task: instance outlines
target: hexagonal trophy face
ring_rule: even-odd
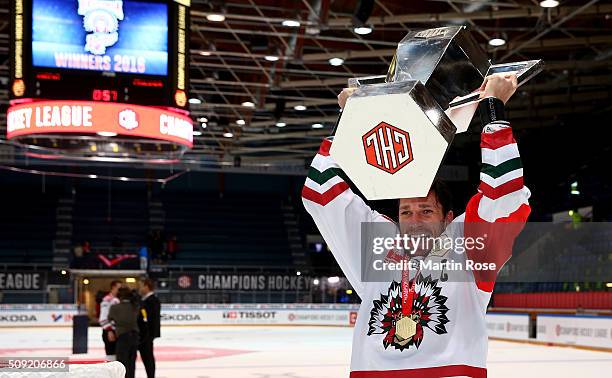
[[[456,130],[452,123],[419,81],[406,81],[402,82],[371,85],[360,87],[347,101],[330,152],[332,156],[367,199],[373,200],[382,199],[420,197],[426,196]]]
[[[377,126],[365,134],[362,138],[367,163],[393,175],[413,160],[413,156],[410,141],[410,137],[407,131],[400,129],[385,122],[380,122]]]

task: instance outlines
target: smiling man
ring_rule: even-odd
[[[344,273],[362,300],[354,332],[350,377],[355,378],[384,377],[486,377],[487,335],[485,312],[494,287],[495,273],[464,270],[454,273],[416,269],[406,269],[388,275],[389,279],[385,282],[361,279],[362,223],[387,224],[398,233],[412,238],[425,237],[459,239],[484,237],[481,250],[467,247],[465,255],[454,247],[450,250],[420,247],[408,252],[389,250],[386,256],[391,260],[443,263],[448,262],[452,254],[477,263],[495,263],[500,268],[510,257],[514,239],[520,231],[530,212],[528,201],[531,192],[524,186],[518,148],[510,125],[503,117],[503,106],[517,89],[516,75],[507,74],[487,77],[480,89],[482,93],[481,105],[484,124],[481,136],[482,166],[478,192],[469,200],[464,214],[454,217],[449,189],[440,181],[435,181],[426,198],[399,198],[399,225],[394,224],[389,218],[369,208],[364,201],[351,190],[338,166],[329,155],[332,140],[326,138],[312,163],[302,194],[305,209],[310,213]],[[339,95],[339,103],[342,108],[351,92],[348,88]]]

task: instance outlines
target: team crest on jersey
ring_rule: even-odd
[[[390,346],[402,351],[414,345],[417,349],[426,335],[425,330],[426,328],[439,335],[447,333],[446,326],[449,320],[446,314],[449,310],[445,305],[447,298],[441,294],[441,290],[437,280],[432,279],[430,275],[424,278],[420,273],[416,278],[415,289],[411,318],[417,322],[416,333],[408,339],[403,339],[395,334],[396,330],[396,323],[402,316],[402,306],[401,283],[393,281],[389,287],[387,295],[381,295],[380,300],[374,300],[370,315],[368,335],[384,334],[383,343],[385,350]]]

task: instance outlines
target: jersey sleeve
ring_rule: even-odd
[[[114,304],[113,301],[107,300],[106,299],[101,302],[100,307],[100,312],[99,321],[100,327],[101,327],[105,330],[110,330],[114,328],[113,324],[109,319],[109,312],[112,305]]]
[[[481,237],[484,241],[484,248],[480,250],[470,249],[467,253],[469,258],[477,262],[495,263],[496,267],[493,272],[473,271],[478,288],[484,291],[492,292],[496,274],[511,257],[513,244],[515,239],[521,231],[530,213],[529,198],[531,193],[524,184],[523,169],[517,143],[514,138],[512,128],[508,122],[496,121],[485,126],[481,135],[481,142],[482,164],[478,191],[469,201],[466,208],[464,229],[466,237]]]
[[[302,191],[302,198],[304,206],[313,219],[343,272],[357,293],[361,295],[364,287],[360,274],[360,239],[361,222],[373,222],[380,215],[369,208],[363,200],[351,190],[345,178],[345,174],[334,161],[329,153],[332,142],[330,139],[325,139],[322,144],[310,167],[306,181]]]

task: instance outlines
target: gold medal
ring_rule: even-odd
[[[400,320],[396,322],[396,330],[395,334],[400,338],[405,340],[413,337],[416,333],[416,322],[408,316],[403,316]]]

